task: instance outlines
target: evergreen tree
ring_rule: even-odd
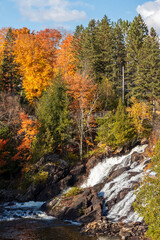
[[[122,94],[122,68],[125,64],[125,35],[123,32],[122,28],[120,24],[120,21],[118,21],[115,25],[113,29],[114,29],[114,60],[113,77],[114,81],[113,83],[115,91],[119,98]]]
[[[84,29],[81,36],[81,72],[84,76],[88,74],[92,79],[96,80],[98,77],[98,60],[97,55],[99,51],[97,41],[96,43],[97,31],[97,23],[93,18],[89,23],[87,28]]]
[[[154,105],[155,99],[159,96],[160,92],[160,57],[159,40],[154,29],[152,27],[150,36],[147,36],[144,41],[142,48],[140,50],[138,62],[137,72],[134,86],[133,87],[131,93],[134,96],[139,99],[145,99],[149,101],[152,101],[154,107]]]
[[[40,126],[36,141],[34,145],[33,154],[34,155],[38,154],[39,155],[35,157],[39,157],[42,155],[49,152],[53,152],[56,150],[60,149],[63,151],[66,146],[69,136],[69,125],[70,123],[68,106],[69,102],[68,101],[67,90],[65,85],[60,75],[56,77],[54,82],[52,86],[45,92],[37,105],[36,112]]]
[[[18,65],[15,61],[14,56],[13,45],[14,47],[14,36],[11,28],[9,28],[7,33],[5,39],[3,50],[2,64],[0,70],[0,89],[7,92],[12,93],[14,92],[15,93],[19,92],[20,88],[21,77],[20,74]]]
[[[97,140],[110,146],[113,148],[121,147],[126,145],[135,140],[136,136],[136,134],[135,130],[132,125],[132,122],[127,113],[121,99],[120,98],[119,102],[115,115],[114,114],[110,114],[106,117],[108,118],[100,119],[99,119],[98,123],[99,121],[98,135]]]
[[[146,38],[148,35],[148,29],[141,16],[142,15],[138,15],[138,17],[135,17],[129,28],[126,40],[126,64],[125,68],[126,70],[127,90],[130,97],[132,95],[131,91],[133,90],[131,89],[135,87],[135,81],[137,76],[137,72],[139,65],[139,57],[140,51]]]
[[[114,61],[114,40],[113,29],[109,19],[108,19],[106,15],[105,15],[101,21],[99,22],[97,27],[98,29],[98,33],[96,37],[96,41],[98,46],[98,50],[97,59],[98,59],[97,64],[98,62],[97,68],[97,72],[100,80],[104,77],[108,78],[109,80],[113,81],[113,70],[115,62]]]

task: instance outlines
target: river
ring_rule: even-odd
[[[41,209],[43,202],[34,202],[18,203],[14,202],[12,203],[8,203],[0,204],[0,240],[112,240],[118,240],[118,238],[96,237],[91,237],[85,236],[80,234],[78,223],[71,222],[65,221],[60,221],[51,216],[47,216]]]

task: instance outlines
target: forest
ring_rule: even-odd
[[[114,23],[105,15],[102,20],[91,20],[87,27],[77,26],[73,34],[63,34],[55,29],[47,29],[36,32],[26,28],[16,29],[8,27],[0,30],[0,172],[1,188],[16,178],[16,184],[20,189],[24,186],[21,182],[29,181],[27,173],[42,156],[48,153],[57,153],[70,162],[71,166],[80,161],[84,162],[87,157],[111,148],[113,152],[120,148],[131,147],[145,139],[154,139],[158,146],[152,151],[153,160],[149,167],[157,173],[156,179],[147,176],[145,180],[146,184],[138,196],[136,207],[150,226],[149,234],[154,240],[160,235],[159,200],[158,196],[160,192],[159,185],[159,175],[160,161],[158,157],[160,147],[153,130],[159,104],[160,82],[160,54],[159,37],[153,27],[149,29],[139,14],[132,22],[120,20]],[[146,209],[142,202],[145,198],[147,208],[151,210],[146,214]],[[151,208],[151,203],[154,198],[156,209]],[[152,223],[156,218],[156,224]]]

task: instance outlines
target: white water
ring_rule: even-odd
[[[143,172],[145,165],[146,160],[140,163],[134,162],[133,164],[131,161],[131,156],[133,152],[142,153],[145,149],[147,145],[138,146],[133,149],[129,154],[122,156],[113,157],[104,159],[103,161],[99,163],[91,170],[87,180],[82,186],[83,188],[87,187],[91,187],[97,184],[102,182],[108,178],[110,173],[116,170],[120,169],[124,167],[130,167],[130,169],[123,172],[118,176],[114,178],[110,181],[106,183],[99,193],[99,195],[105,198],[106,205],[109,200],[115,200],[117,196],[122,190],[127,189],[131,189],[134,183],[139,181],[143,175]],[[125,218],[124,222],[131,222],[131,221],[135,222],[142,221],[142,217],[141,219],[136,212],[131,211],[131,207],[133,202],[135,201],[135,196],[133,188],[127,194],[124,198],[113,206],[107,213],[107,217],[113,221],[119,221],[122,217]],[[133,173],[136,175],[131,175]]]
[[[55,219],[54,217],[46,215],[46,213],[40,210],[41,206],[45,203],[43,202],[37,202],[32,201],[28,202],[20,203],[14,202],[13,204],[9,203],[7,203],[0,205],[0,207],[2,210],[0,214],[0,221],[11,221],[16,219],[27,218],[35,219],[40,220],[50,220]]]

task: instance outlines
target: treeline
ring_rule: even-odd
[[[18,29],[6,28],[0,30],[0,150],[0,171],[2,175],[11,176],[20,171],[26,169],[43,155],[52,152],[56,152],[73,161],[82,160],[84,155],[95,148],[98,142],[103,147],[108,146],[113,149],[134,143],[150,134],[152,127],[152,119],[159,93],[160,64],[159,39],[153,27],[150,32],[139,14],[132,22],[120,20],[114,24],[106,16],[100,21],[91,20],[86,28],[78,25],[73,35],[62,35],[57,29],[47,29],[32,33],[28,28]],[[122,77],[125,81],[122,87]]]

